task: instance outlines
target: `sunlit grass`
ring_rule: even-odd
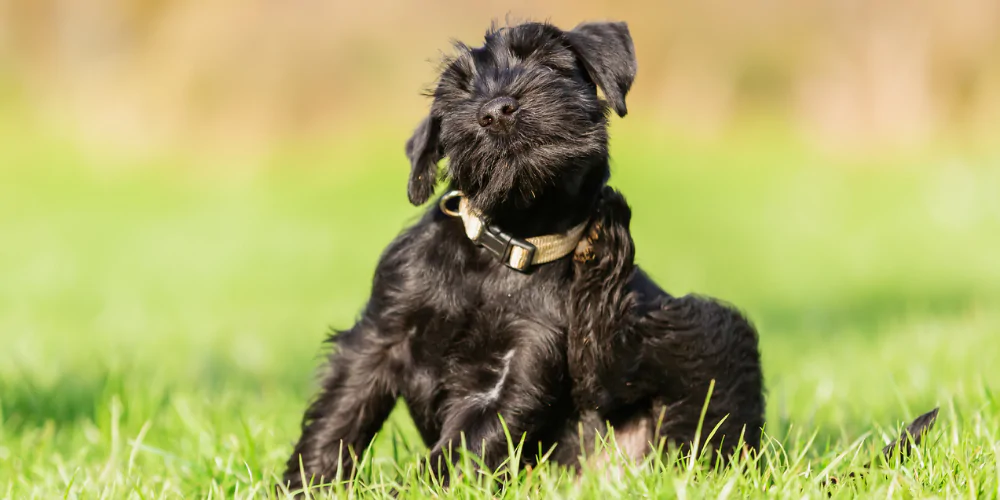
[[[383,247],[418,213],[403,196],[407,166],[400,149],[355,144],[349,158],[320,148],[278,155],[269,168],[242,175],[203,172],[193,166],[108,169],[68,147],[27,141],[0,152],[0,495],[12,498],[230,498],[268,495],[287,457],[322,354],[320,343],[327,328],[349,326],[367,295],[372,269]],[[386,496],[398,489],[407,497],[501,498],[659,498],[822,497],[824,475],[845,476],[897,433],[903,421],[941,405],[939,424],[913,459],[832,489],[834,495],[991,498],[998,495],[1000,408],[994,394],[1000,384],[1000,258],[1000,162],[994,157],[931,156],[886,159],[875,165],[839,162],[803,151],[749,144],[725,148],[658,142],[640,136],[615,143],[615,183],[634,207],[633,227],[640,263],[673,294],[699,290],[741,305],[760,327],[769,395],[767,436],[761,455],[729,469],[656,457],[645,464],[621,464],[621,474],[591,469],[578,479],[548,464],[519,471],[500,486],[484,475],[465,474],[446,492],[416,472],[415,461],[425,450],[401,405],[384,428],[347,496]]]

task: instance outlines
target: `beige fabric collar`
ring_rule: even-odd
[[[495,226],[487,225],[481,216],[469,203],[467,199],[461,191],[455,190],[447,193],[440,199],[439,208],[445,214],[462,220],[467,237],[475,243],[495,254],[505,265],[522,272],[527,271],[530,267],[554,261],[572,253],[577,247],[589,221],[585,221],[564,233],[533,237],[521,240],[505,233]],[[458,199],[458,208],[449,207],[450,202],[453,206],[454,199]]]

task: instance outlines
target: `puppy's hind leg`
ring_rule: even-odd
[[[708,445],[725,458],[730,457],[742,435],[743,446],[756,449],[759,445],[765,405],[757,332],[751,323],[735,308],[710,298],[687,295],[664,300],[659,307],[647,312],[637,326],[644,339],[643,364],[672,372],[662,392],[668,401],[664,419],[658,428],[658,434],[683,447],[697,439],[701,449]]]
[[[630,211],[624,197],[607,187],[603,193],[598,215],[588,242],[591,248],[577,262],[571,297],[570,331],[568,337],[568,359],[575,401],[582,410],[595,410],[604,415],[628,405],[659,398],[668,406],[664,420],[657,428],[657,435],[682,446],[693,441],[698,428],[702,428],[701,443],[715,446],[724,441],[727,451],[745,430],[745,445],[757,448],[763,419],[764,398],[756,330],[738,310],[712,299],[693,296],[674,298],[660,292],[640,300],[642,277],[634,264],[634,246],[629,231]],[[714,388],[703,423],[700,417],[713,380]],[[713,444],[703,441],[714,431]]]
[[[634,336],[635,324],[639,319],[636,312],[636,298],[627,287],[636,270],[634,263],[634,246],[629,230],[631,211],[621,194],[607,186],[603,192],[596,219],[592,223],[589,233],[575,256],[575,275],[570,294],[570,322],[568,340],[568,363],[573,382],[573,397],[580,409],[604,411],[612,399],[629,402],[640,394],[622,376],[629,366],[633,366],[641,343]]]

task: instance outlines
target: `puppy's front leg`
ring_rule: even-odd
[[[622,195],[610,187],[605,187],[595,220],[592,224],[584,248],[575,257],[575,276],[571,289],[568,355],[569,370],[573,380],[573,393],[576,404],[583,410],[602,410],[613,400],[627,400],[635,389],[623,374],[628,372],[638,358],[639,339],[634,339],[635,324],[639,319],[635,311],[635,296],[629,292],[627,286],[635,271],[634,258],[634,245],[629,230],[631,211]]]
[[[305,412],[302,423],[302,435],[286,465],[283,482],[292,491],[311,483],[317,485],[350,478],[354,468],[354,457],[362,454],[393,408],[397,397],[398,364],[393,361],[394,349],[398,343],[386,338],[367,313],[365,318],[351,329],[332,338],[337,350],[331,357],[329,371],[323,381],[320,394]]]
[[[466,451],[481,458],[486,469],[493,471],[506,458],[507,444],[498,412],[493,408],[481,408],[474,404],[460,408],[448,418],[442,430],[442,436],[430,451],[426,465],[438,479],[443,487],[447,487],[451,479],[448,466],[458,462],[460,450],[464,440]],[[523,431],[517,432],[522,425],[516,425],[512,422],[507,422],[512,438],[517,440]]]
[[[542,426],[550,425],[554,419],[567,417],[559,413],[566,407],[559,402],[565,397],[564,358],[565,346],[562,342],[562,334],[551,330],[528,327],[522,338],[530,339],[530,345],[521,345],[506,353],[499,366],[497,379],[488,387],[478,387],[472,392],[467,386],[456,391],[446,405],[450,409],[443,423],[440,437],[430,451],[428,465],[445,486],[449,483],[448,466],[458,460],[463,441],[467,451],[481,458],[485,469],[494,472],[509,456],[507,432],[515,446],[525,434],[530,442]],[[535,451],[529,447],[524,453],[529,454]]]

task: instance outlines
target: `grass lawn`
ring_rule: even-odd
[[[201,168],[192,161],[176,168],[96,160],[61,144],[29,140],[0,147],[0,498],[239,498],[267,496],[288,454],[321,357],[320,343],[327,329],[349,327],[365,298],[379,251],[418,213],[404,197],[407,167],[399,136],[397,149],[362,141],[344,151],[303,146],[276,156],[269,168],[243,173]],[[470,475],[445,492],[414,475],[414,459],[425,450],[401,405],[376,440],[356,489],[341,495],[383,496],[402,483],[407,498],[657,498],[826,497],[819,484],[826,475],[844,476],[896,433],[903,421],[941,405],[939,423],[912,461],[880,467],[864,481],[849,482],[831,491],[836,496],[995,498],[1000,494],[1000,215],[1000,156],[931,154],[866,162],[839,161],[791,148],[764,148],[738,142],[725,149],[636,139],[616,143],[614,183],[632,203],[639,262],[673,294],[696,291],[724,298],[744,308],[760,328],[768,395],[767,441],[759,459],[720,471],[700,463],[631,465],[617,478],[592,471],[577,480],[544,463],[495,490]]]

